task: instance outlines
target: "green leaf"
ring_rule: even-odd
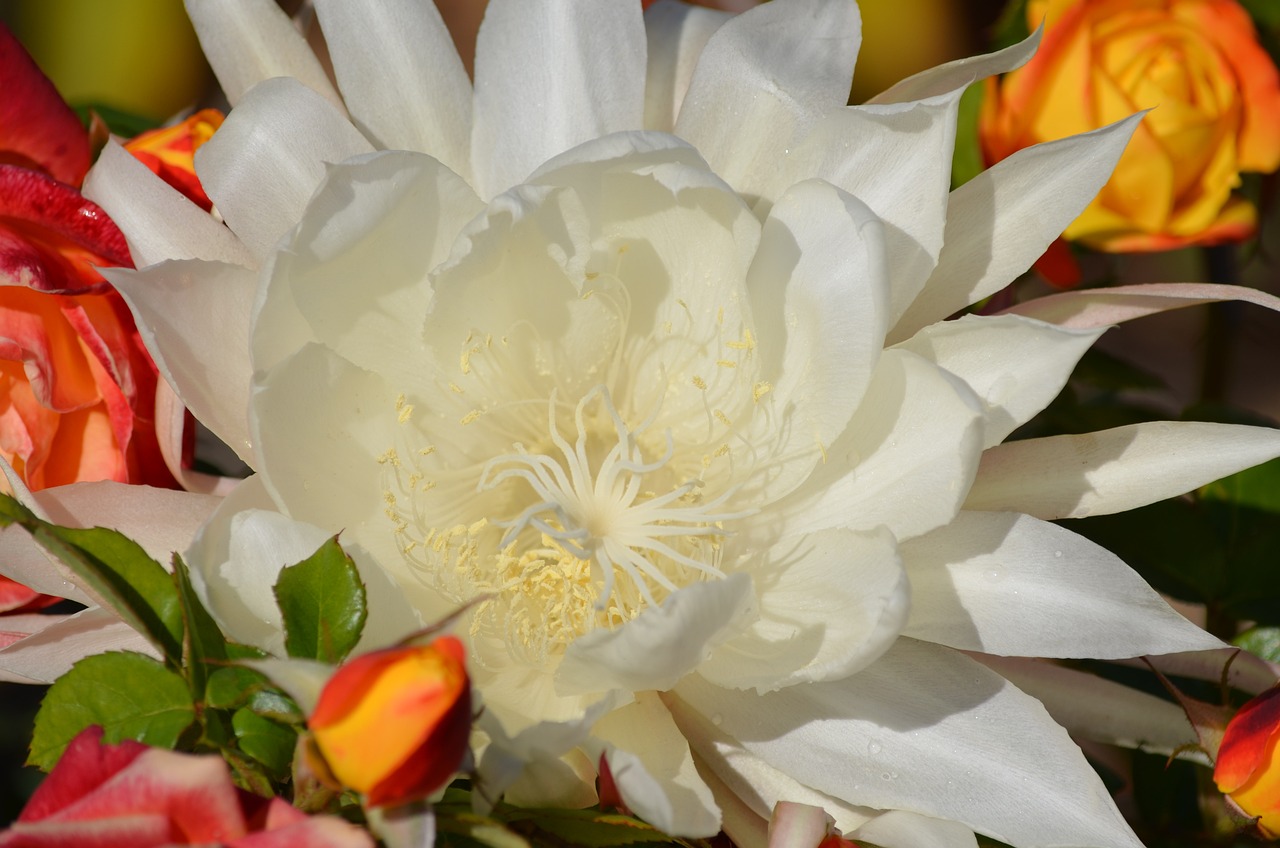
[[[56,556],[92,587],[123,620],[153,643],[175,667],[181,667],[183,656],[183,626],[180,600],[170,575],[135,542],[117,531],[105,528],[81,529],[67,528],[41,522],[41,526],[32,532],[36,541]]]
[[[354,564],[339,545],[336,537],[325,542],[312,556],[300,563],[282,569],[274,589],[286,631],[285,649],[291,658],[313,659],[335,664],[341,662],[358,642],[366,617],[366,600],[364,587]]]
[[[1224,502],[1275,514],[1280,515],[1280,460],[1272,460],[1207,485],[1197,493],[1203,500]],[[1280,523],[1276,529],[1280,533]]]
[[[104,741],[112,743],[131,738],[156,747],[173,748],[195,719],[195,711],[186,681],[161,663],[145,655],[129,652],[110,652],[91,656],[78,662],[51,686],[37,715],[28,763],[47,770],[52,768],[69,742],[84,728],[97,724],[104,728]]]
[[[290,770],[297,741],[297,733],[293,729],[261,716],[248,708],[242,708],[232,715],[232,725],[241,751],[256,761],[264,765],[271,774],[282,780]]]
[[[492,848],[531,848],[530,843],[519,835],[493,819],[468,812],[443,813],[437,809],[436,820],[436,829],[442,835],[449,835],[461,837],[471,843]],[[456,840],[451,840],[446,836],[438,845],[461,844]]]
[[[208,675],[205,691],[204,703],[207,707],[217,709],[237,709],[248,704],[253,694],[258,688],[269,685],[265,677],[260,673],[250,668],[241,666],[226,666],[217,669]]]
[[[1028,0],[1010,0],[994,25],[991,41],[991,49],[998,50],[1010,46],[1023,40],[1030,35],[1031,30],[1028,26],[1026,11]],[[1038,25],[1039,21],[1034,22]]]
[[[184,627],[184,664],[193,694],[197,696],[206,691],[206,682],[209,675],[208,661],[224,662],[228,659],[226,638],[195,592],[191,582],[189,570],[182,558],[176,552],[173,557],[173,580],[179,596]]]
[[[119,532],[105,528],[81,529],[63,527],[43,521],[11,497],[4,495],[0,497],[0,526],[19,524],[32,534],[35,541],[65,564],[128,624],[154,644],[175,668],[182,665],[183,620],[178,593],[168,573],[139,545]]]
[[[1280,627],[1275,626],[1265,627],[1258,626],[1251,628],[1234,639],[1232,643],[1265,660],[1275,663],[1280,663]]]

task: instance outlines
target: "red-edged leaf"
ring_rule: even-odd
[[[105,291],[107,286],[93,266],[133,266],[124,236],[102,209],[82,196],[77,189],[30,169],[0,164],[0,284],[24,286],[38,291],[75,294]]]
[[[80,186],[92,160],[87,133],[76,115],[66,104],[53,85],[41,71],[23,47],[4,25],[0,23],[0,80],[4,81],[4,94],[0,99],[0,161],[43,170],[56,179],[74,186]]]

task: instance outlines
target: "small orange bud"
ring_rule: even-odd
[[[196,150],[211,137],[225,119],[216,109],[204,109],[173,126],[144,132],[125,144],[125,149],[168,183],[207,211],[213,205],[203,190],[194,170],[194,155]]]
[[[1280,839],[1280,685],[1263,693],[1244,705],[1228,724],[1215,763],[1214,779],[1220,791],[1229,796],[1246,815],[1257,818],[1260,831],[1270,839]]]
[[[338,782],[365,795],[368,806],[380,806],[424,798],[445,784],[456,771],[467,750],[471,720],[470,686],[465,667],[465,649],[455,637],[443,636],[424,646],[400,647],[365,654],[340,667],[323,689],[309,724],[316,745]]]

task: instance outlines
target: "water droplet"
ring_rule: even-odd
[[[886,781],[890,781],[895,780],[899,777],[897,772],[883,772],[881,775],[881,779]]]
[[[717,726],[721,725],[723,721],[723,716],[720,714],[713,714],[711,718],[712,723]]]
[[[879,743],[874,741],[869,743],[867,749],[869,754],[874,755],[879,754],[882,750],[882,745]]]
[[[984,575],[987,580],[991,582],[999,582],[1003,577],[1002,572],[997,569],[990,569],[984,572]]]
[[[1055,558],[1060,558],[1063,556],[1063,552],[1061,550],[1057,550],[1053,553]]]

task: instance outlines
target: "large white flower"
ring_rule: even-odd
[[[234,636],[278,647],[267,590],[277,570],[323,534],[341,530],[374,589],[373,643],[474,601],[464,627],[489,720],[486,771],[521,802],[590,802],[594,764],[604,756],[627,804],[665,830],[699,836],[726,825],[749,844],[751,822],[784,800],[816,804],[877,845],[974,845],[974,829],[1015,845],[1136,845],[1101,784],[1041,704],[966,654],[1108,658],[1216,647],[1109,553],[1044,520],[1133,508],[1279,454],[1274,431],[1170,423],[1002,446],[1005,436],[1049,402],[1100,328],[1068,329],[1017,315],[937,321],[1010,282],[1085,205],[1108,175],[1133,123],[1021,152],[949,196],[946,192],[957,99],[970,80],[1024,60],[1030,46],[928,72],[863,107],[844,106],[860,30],[852,3],[778,0],[734,19],[665,2],[650,10],[647,35],[635,3],[493,1],[479,38],[473,91],[431,3],[317,1],[342,97],[269,1],[188,3],[235,110],[196,163],[227,227],[182,205],[119,152],[108,148],[86,189],[120,223],[143,270],[113,273],[180,397],[257,471],[221,505],[191,554],[215,612]]]

